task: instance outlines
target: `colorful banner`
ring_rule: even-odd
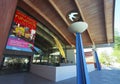
[[[54,36],[53,37],[54,39],[56,44],[56,48],[57,46],[63,58],[66,58],[65,53],[61,44],[58,39]]]
[[[15,15],[14,22],[16,22],[16,24],[22,24],[20,25],[25,26],[29,28],[31,29],[29,30],[33,29],[36,30],[36,24],[37,22],[28,16],[22,13],[18,10],[17,10]]]
[[[15,15],[14,19],[10,33],[7,44],[6,49],[10,49],[15,50],[25,51],[32,52],[32,51],[29,47],[29,45],[35,46],[33,45],[34,43],[36,30],[36,26],[37,22],[35,20],[24,14],[18,10],[17,9]]]

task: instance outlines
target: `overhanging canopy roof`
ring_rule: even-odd
[[[114,16],[115,0],[23,0],[19,0],[18,5],[18,7],[22,8],[24,10],[39,21],[45,28],[42,28],[42,30],[36,30],[41,33],[43,33],[40,31],[44,30],[47,33],[45,38],[47,38],[44,40],[48,41],[51,45],[55,43],[53,43],[49,41],[53,41],[53,40],[50,34],[48,37],[48,32],[46,31],[52,32],[64,45],[75,46],[75,34],[69,32],[68,28],[69,26],[72,22],[69,20],[68,15],[71,12],[78,12],[82,18],[79,20],[87,22],[89,26],[87,30],[83,33],[82,34],[83,42],[84,46],[89,46],[95,44],[102,44],[113,43],[114,41],[114,37],[113,39],[114,33]],[[36,45],[40,45],[37,43],[40,43],[41,40],[37,39]],[[40,35],[41,38],[41,36],[39,33],[37,37]],[[43,29],[45,29],[46,27],[47,31]],[[41,43],[42,45],[42,42]]]

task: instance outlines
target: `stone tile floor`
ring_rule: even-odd
[[[14,74],[2,75],[0,77],[0,84],[77,84],[76,81],[76,77],[69,79],[63,81],[57,82],[56,83],[46,79],[40,77],[31,73],[16,73],[18,74]],[[108,68],[110,69],[103,69],[100,71],[94,71],[89,73],[90,77],[91,84],[120,84],[120,69]]]

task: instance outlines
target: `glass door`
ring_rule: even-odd
[[[8,73],[21,72],[25,72],[29,70],[30,62],[30,57],[18,56],[5,56],[2,68],[2,72],[4,73]]]

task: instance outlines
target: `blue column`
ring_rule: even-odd
[[[96,67],[99,72],[101,70],[101,66],[99,60],[98,55],[95,49],[94,52],[95,55]]]
[[[88,73],[87,66],[84,53],[82,41],[82,38],[80,33],[76,33],[76,57],[77,71],[77,84],[90,84],[89,76]]]

